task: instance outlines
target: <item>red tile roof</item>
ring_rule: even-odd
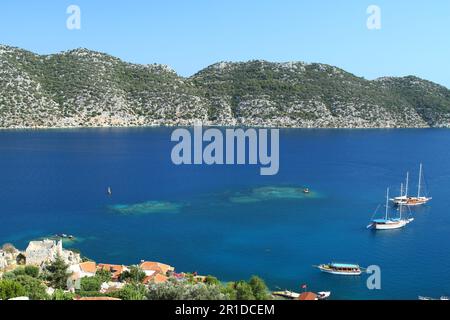
[[[96,263],[91,261],[87,261],[89,262],[83,262],[79,264],[80,268],[83,272],[91,273],[95,273],[96,271]]]
[[[163,283],[167,282],[169,278],[166,276],[158,273],[154,274],[155,275],[145,277],[143,281],[143,284],[147,284],[151,282],[156,283],[156,284]]]
[[[304,300],[302,301],[309,300],[315,300],[317,299],[317,295],[315,293],[311,292],[305,292],[301,293],[298,299],[299,300]]]
[[[157,262],[153,262],[147,261],[146,262],[142,262],[140,265],[140,268],[145,271],[155,271],[155,273],[159,273],[164,275],[169,271],[173,271],[174,269],[175,268],[169,265]]]
[[[114,279],[118,279],[123,272],[124,270],[124,266],[120,265],[106,264],[98,264],[97,269],[98,270],[103,270],[108,271],[112,273],[112,278]]]

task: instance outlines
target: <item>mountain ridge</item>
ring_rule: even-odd
[[[289,62],[271,62],[260,60],[241,62],[222,61],[211,65],[188,77],[182,77],[168,66],[159,64],[139,64],[129,63],[105,53],[79,48],[53,54],[41,55],[14,47],[0,45],[0,128],[33,128],[189,125],[201,122],[205,125],[319,128],[385,128],[408,127],[450,127],[450,90],[443,86],[414,76],[396,77],[382,77],[372,80],[366,80],[337,67],[321,63]]]

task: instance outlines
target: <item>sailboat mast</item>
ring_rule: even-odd
[[[420,195],[421,189],[422,171],[422,163],[420,163],[419,176],[418,190],[418,194],[417,196],[419,199]]]
[[[407,198],[408,193],[409,181],[409,172],[407,172],[406,177],[406,182],[405,195]]]
[[[400,202],[399,207],[400,217],[399,217],[401,221],[402,217],[402,212],[403,202]]]
[[[403,195],[403,183],[401,183],[400,194],[401,198]]]
[[[386,209],[385,218],[387,221],[388,217],[388,212],[389,196],[389,188],[387,188],[386,199]]]

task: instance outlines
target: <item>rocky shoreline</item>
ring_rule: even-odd
[[[420,125],[396,126],[364,126],[358,125],[322,126],[318,126],[306,125],[302,126],[290,125],[271,125],[257,124],[253,125],[249,124],[230,124],[212,123],[208,122],[206,123],[202,123],[202,126],[207,127],[232,128],[238,127],[245,128],[262,128],[285,129],[358,129],[356,130],[367,129],[369,130],[378,129],[450,129],[450,124],[443,124],[439,126]],[[154,123],[139,125],[130,124],[116,125],[89,125],[67,126],[22,126],[0,127],[0,131],[43,130],[55,130],[88,129],[103,129],[126,128],[161,128],[192,127],[200,123],[193,121],[192,122],[172,123]]]

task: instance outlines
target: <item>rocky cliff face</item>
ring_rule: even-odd
[[[26,258],[26,264],[29,265],[43,266],[45,264],[53,262],[58,256],[62,258],[64,262],[70,265],[80,263],[81,261],[80,255],[68,250],[63,249],[61,240],[57,241],[53,240],[46,239],[39,241],[31,241],[25,251],[24,255]]]
[[[415,77],[385,78],[369,81],[332,66],[322,64],[288,63],[271,63],[264,61],[252,61],[244,63],[217,63],[188,78],[182,78],[166,66],[129,64],[108,55],[83,49],[79,49],[58,54],[43,56],[12,47],[0,46],[0,127],[7,128],[172,125],[191,125],[199,121],[206,125],[243,125],[247,126],[364,128],[381,127],[450,127],[450,91],[444,87]]]
[[[0,250],[0,271],[16,267],[19,263],[23,263],[27,265],[33,265],[43,267],[45,264],[53,262],[59,255],[67,265],[79,264],[82,260],[80,254],[73,252],[74,251],[64,249],[61,241],[47,239],[35,241],[30,241],[25,251],[20,251],[10,244],[5,244]]]

